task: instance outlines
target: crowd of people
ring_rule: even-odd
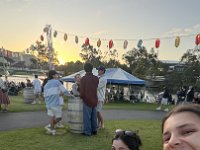
[[[36,74],[34,81],[27,80],[27,83],[22,86],[23,88],[28,87],[34,88],[34,93],[38,100],[34,100],[32,104],[41,103],[40,97],[42,92],[44,97],[49,118],[49,124],[45,126],[46,132],[54,136],[56,133],[56,128],[62,127],[64,126],[60,123],[62,119],[62,111],[64,102],[63,97],[64,95],[70,98],[79,97],[83,100],[83,135],[88,136],[97,135],[99,130],[104,128],[104,121],[102,113],[102,109],[106,98],[106,88],[107,80],[105,76],[106,69],[104,66],[100,66],[97,68],[98,72],[98,76],[93,75],[92,71],[94,66],[90,63],[85,63],[84,68],[86,73],[82,78],[80,74],[75,74],[75,82],[72,87],[71,91],[67,90],[63,85],[62,81],[59,80],[59,73],[54,70],[50,70],[47,77],[42,85]],[[200,149],[200,143],[198,142],[200,135],[200,115],[199,94],[195,94],[195,91],[191,85],[187,91],[185,87],[181,87],[177,94],[177,106],[164,116],[162,122],[162,132],[163,150],[185,150]],[[142,145],[142,141],[137,131],[133,131],[126,129],[116,129],[114,137],[111,141],[113,150],[118,150],[122,149],[127,150],[140,150]],[[9,83],[7,79],[4,81],[0,78],[0,105],[1,110],[6,111],[8,106],[10,102],[7,91]],[[158,110],[165,108],[164,110],[169,111],[169,110],[166,106],[172,99],[169,89],[165,87],[162,93],[159,94],[160,98]],[[199,104],[192,104],[197,103]]]

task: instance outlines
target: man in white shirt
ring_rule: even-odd
[[[38,75],[35,75],[35,78],[32,82],[32,83],[34,87],[34,91],[35,99],[32,103],[32,104],[36,104],[36,100],[38,100],[38,103],[41,104],[41,99],[40,101],[41,95],[41,82],[38,78]]]
[[[106,70],[104,66],[98,66],[100,67],[96,68],[98,71],[99,82],[97,92],[98,99],[97,110],[98,125],[99,129],[100,129],[104,128],[104,124],[103,117],[101,112],[105,99],[106,88],[107,80],[105,76],[105,72]]]

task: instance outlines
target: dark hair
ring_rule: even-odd
[[[85,72],[92,72],[93,66],[91,63],[87,62],[86,64],[85,62],[84,68]]]
[[[35,75],[35,78],[38,78],[38,75]]]
[[[188,112],[192,113],[196,115],[200,118],[200,105],[196,104],[187,104],[185,105],[180,105],[176,107],[167,114],[165,115],[162,121],[162,132],[163,134],[164,126],[164,125],[167,119],[171,116],[175,114],[176,114],[184,112]]]
[[[120,140],[126,145],[127,145],[130,150],[140,150],[140,145],[141,147],[142,143],[140,138],[136,133],[132,135],[131,136],[123,134],[124,135],[115,136],[112,140],[112,144],[114,140]]]

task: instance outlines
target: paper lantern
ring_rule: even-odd
[[[158,48],[159,48],[160,44],[160,39],[156,39],[155,43],[155,47]]]
[[[75,43],[78,44],[78,36],[75,36]]]
[[[102,40],[98,39],[97,44],[98,47],[102,46],[101,45],[101,41]]]
[[[180,43],[180,37],[178,35],[175,40],[175,47],[178,47]]]
[[[57,36],[57,31],[54,31],[53,35],[55,39]]]
[[[124,42],[123,48],[124,46],[124,49],[126,49],[128,45],[128,41],[126,39]]]
[[[141,48],[143,42],[141,38],[138,42],[137,47],[140,48]]]
[[[200,35],[199,33],[196,37],[195,43],[197,44],[195,45],[199,45],[200,43]]]
[[[43,27],[43,32],[47,32],[48,30],[48,28],[46,26],[44,29]]]
[[[64,41],[67,41],[68,37],[66,33],[64,35]]]
[[[86,38],[85,41],[85,45],[88,46],[89,44],[89,38]]]
[[[110,39],[109,43],[108,47],[109,45],[109,49],[111,49],[114,45],[113,41],[111,40]]]
[[[41,42],[42,41],[44,41],[44,38],[42,34],[40,37]]]

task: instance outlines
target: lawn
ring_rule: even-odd
[[[11,104],[9,106],[9,111],[12,112],[32,111],[45,110],[46,110],[45,104],[44,101],[40,105],[38,104],[34,105],[30,104],[26,104],[24,101],[23,95],[21,94],[18,96],[9,96],[11,101]],[[157,106],[157,104],[153,103],[146,103],[142,102],[138,103],[124,102],[117,102],[113,103],[110,103],[104,104],[104,109],[126,109],[143,110],[155,110]],[[67,108],[67,99],[65,99],[65,106],[63,107]],[[172,107],[171,105],[170,107]]]
[[[0,144],[1,150],[21,150],[25,149],[32,150],[65,150],[63,149],[70,150],[111,150],[111,140],[114,135],[114,131],[119,128],[124,129],[135,130],[139,130],[139,134],[141,138],[143,143],[142,150],[162,150],[161,134],[160,125],[160,121],[156,120],[116,120],[114,121],[106,121],[105,124],[106,128],[100,131],[99,131],[98,135],[90,137],[85,137],[78,134],[74,134],[70,133],[68,128],[66,125],[65,133],[62,135],[58,135],[52,136],[46,134],[44,128],[42,127],[27,129],[22,129],[18,130],[1,132],[0,137]]]

